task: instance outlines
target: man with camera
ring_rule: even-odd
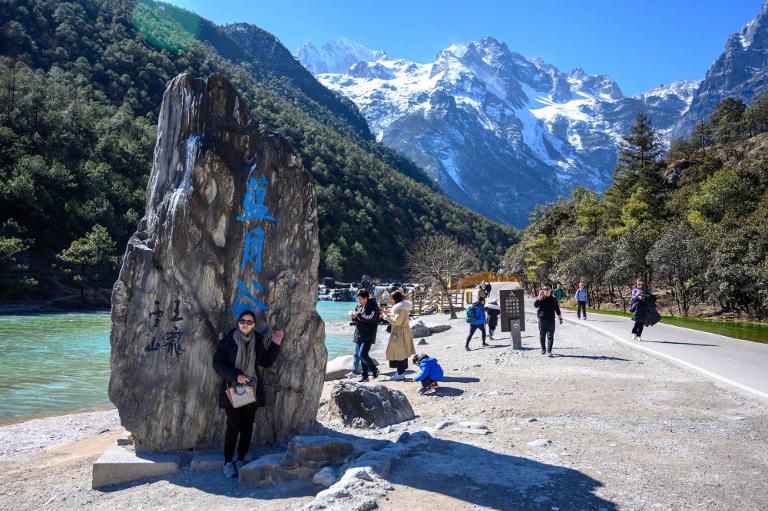
[[[553,357],[552,350],[555,328],[555,316],[559,317],[559,322],[562,326],[563,320],[557,300],[552,295],[552,284],[546,283],[538,295],[537,300],[534,301],[534,306],[537,310],[537,315],[539,327],[541,349],[541,353]]]

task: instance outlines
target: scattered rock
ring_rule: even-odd
[[[429,328],[422,322],[424,321],[418,320],[410,327],[414,337],[424,337],[431,336],[432,334]]]
[[[461,433],[476,435],[486,435],[490,433],[490,431],[486,429],[466,428],[452,428],[450,431]]]
[[[325,381],[337,380],[345,377],[352,369],[354,361],[354,356],[352,355],[343,356],[337,357],[327,363],[325,375]]]
[[[527,420],[527,422],[531,423],[539,421],[537,419],[532,417]]]
[[[395,441],[398,443],[404,443],[410,441],[411,435],[407,430],[399,435],[397,440]]]
[[[346,426],[360,427],[363,422],[380,427],[401,422],[415,418],[413,410],[407,398],[402,392],[390,389],[383,385],[368,385],[345,381],[336,384],[332,390],[328,408],[331,415],[339,417]]]
[[[479,429],[483,429],[487,430],[488,428],[485,424],[478,422],[459,422],[458,425],[464,428]]]
[[[285,459],[282,464],[287,467],[305,467],[318,468],[327,465],[341,464],[355,451],[351,442],[337,438],[326,436],[308,436],[300,435],[292,438],[288,445],[288,450]]]
[[[411,434],[410,442],[427,442],[433,439],[432,438],[432,437],[428,432],[424,431],[418,431]]]
[[[341,479],[345,480],[352,479],[359,479],[369,481],[373,481],[373,478],[370,472],[370,467],[364,466],[349,468],[344,474]]]
[[[443,325],[433,325],[428,327],[431,333],[434,334],[443,332],[448,330],[451,329],[451,326],[446,324],[441,324]]]
[[[242,467],[239,472],[239,480],[241,485],[257,485],[269,483],[278,483],[296,479],[305,476],[309,477],[312,473],[311,471],[300,471],[292,468],[284,467],[282,463],[285,457],[285,453],[272,453],[263,456]]]
[[[436,424],[435,423],[434,429],[436,430],[440,430],[454,424],[454,422],[452,421],[441,421]]]
[[[335,470],[331,467],[325,467],[316,473],[315,473],[312,480],[314,484],[321,485],[327,487],[329,487],[335,483],[338,479]]]
[[[527,442],[528,447],[548,447],[553,444],[552,440],[546,439],[538,439],[531,441]]]
[[[428,344],[426,340],[423,338],[418,341],[417,345],[426,345]]]

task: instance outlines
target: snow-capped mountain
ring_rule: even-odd
[[[688,107],[696,82],[675,82],[634,97],[625,97],[616,83],[605,75],[590,75],[579,68],[567,74],[538,59],[530,59],[511,51],[503,42],[487,37],[480,40],[450,47],[440,52],[432,63],[422,64],[381,55],[376,58],[357,62],[344,72],[317,74],[322,83],[354,101],[362,111],[378,140],[406,155],[430,173],[445,192],[455,200],[493,219],[519,226],[527,224],[529,213],[536,205],[550,201],[580,185],[601,191],[609,184],[619,144],[638,112],[647,111],[656,127],[668,133],[682,111]]]
[[[373,60],[386,56],[383,52],[369,49],[357,42],[342,38],[330,41],[317,48],[309,39],[299,47],[295,54],[299,61],[311,72],[316,75],[323,73],[346,73],[351,66],[361,61]]]
[[[704,79],[693,97],[691,106],[677,123],[674,130],[674,136],[689,136],[697,124],[706,119],[721,101],[729,97],[736,97],[748,102],[756,94],[768,91],[768,2],[764,2],[759,15],[742,28],[740,32],[733,34],[728,38],[724,52],[708,70]]]

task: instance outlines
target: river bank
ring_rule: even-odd
[[[488,347],[466,352],[463,347],[466,325],[462,320],[451,321],[452,330],[429,337],[417,349],[439,358],[447,376],[437,395],[420,396],[416,382],[385,382],[389,370],[382,366],[383,384],[404,391],[418,416],[415,420],[387,428],[363,430],[342,427],[326,414],[326,403],[334,382],[325,383],[319,422],[337,433],[394,440],[404,431],[428,430],[433,437],[425,451],[412,454],[395,465],[390,480],[393,489],[377,501],[380,510],[482,509],[564,510],[575,509],[764,509],[768,504],[768,483],[762,475],[768,466],[768,406],[714,386],[709,381],[571,323],[558,328],[553,359],[541,356],[535,346],[535,321],[527,320],[523,352],[510,349],[507,335]],[[0,426],[0,508],[27,509],[95,509],[134,510],[140,501],[145,509],[183,509],[192,505],[208,509],[300,509],[321,487],[288,485],[266,488],[240,488],[235,481],[224,479],[218,470],[187,472],[102,491],[90,490],[90,463],[122,432],[114,412],[109,411]],[[451,427],[434,429],[440,421],[484,423],[489,434],[476,435]],[[9,452],[7,445],[24,442],[30,447]],[[64,429],[69,436],[55,434]]]

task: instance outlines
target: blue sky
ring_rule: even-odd
[[[580,66],[589,73],[606,73],[618,82],[625,94],[630,95],[673,80],[703,78],[707,69],[723,50],[727,36],[739,30],[758,14],[763,0],[554,0],[520,1],[391,0],[387,2],[316,0],[170,0],[174,4],[182,6],[218,23],[245,22],[252,23],[276,35],[292,52],[307,38],[318,44],[337,37],[347,37],[371,48],[385,50],[390,56],[428,63],[444,47],[489,35],[507,43],[511,49],[529,57],[540,57],[564,71]]]

